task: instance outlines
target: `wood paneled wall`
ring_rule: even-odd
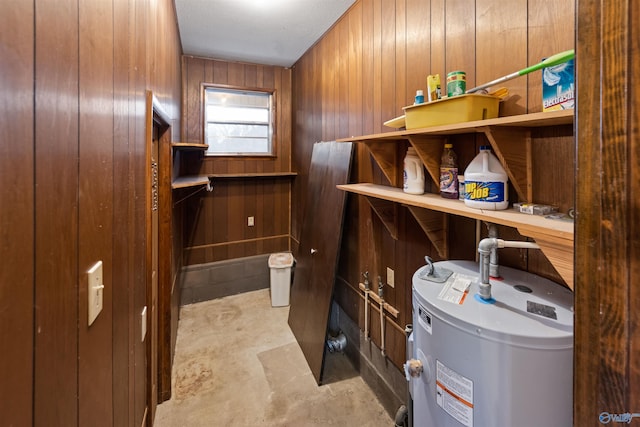
[[[295,240],[299,235],[303,218],[307,169],[313,142],[393,130],[383,126],[383,122],[402,114],[402,107],[412,104],[416,89],[425,89],[427,75],[439,73],[443,81],[448,71],[465,69],[469,88],[538,62],[544,57],[574,47],[575,11],[573,0],[519,0],[506,2],[498,0],[457,1],[453,0],[359,0],[293,67],[294,167],[299,173],[294,185],[292,233]],[[401,368],[405,356],[403,328],[411,319],[411,275],[423,264],[425,255],[440,258],[406,208],[398,207],[399,239],[393,239],[362,198],[350,195],[336,297],[349,316],[363,325],[363,303],[357,291],[362,272],[368,271],[374,281],[379,274],[385,281],[387,266],[395,270],[395,288],[386,286],[386,300],[401,312],[393,327],[387,328],[387,351],[392,362]],[[541,203],[557,204],[565,211],[574,204],[574,145],[571,127],[533,134],[534,200]],[[501,106],[501,116],[541,111],[541,72],[504,83],[511,95]],[[449,217],[451,259],[473,259],[475,252],[475,222],[468,219]],[[536,251],[503,250],[500,263],[532,271],[558,281],[562,280],[545,258]],[[389,184],[364,146],[358,146],[352,181]],[[486,141],[483,136],[468,135],[451,138],[462,171]],[[375,343],[380,344],[379,322],[374,314],[371,320],[371,334]],[[515,231],[501,227],[500,234],[507,239],[523,239]]]
[[[34,105],[33,90],[34,68],[34,18],[35,12],[33,2],[1,2],[0,7],[0,63],[2,74],[0,81],[0,177],[0,257],[2,264],[0,271],[0,347],[2,351],[2,362],[0,366],[0,414],[5,425],[28,426],[33,422],[32,402],[33,384],[34,315],[35,237],[34,222]]]
[[[146,303],[145,224],[145,98],[147,89],[154,91],[174,120],[174,131],[180,132],[180,43],[172,0],[96,0],[89,2],[62,0],[54,2],[37,0],[30,2],[9,1],[0,3],[2,79],[0,162],[0,256],[4,262],[0,272],[0,347],[4,353],[0,367],[0,422],[4,425],[64,426],[141,426],[146,414],[146,343],[141,341],[140,314]],[[87,271],[98,260],[104,261],[104,308],[92,326],[87,326]]]
[[[637,412],[640,407],[640,360],[638,356],[640,343],[640,294],[638,284],[640,272],[640,206],[638,202],[640,178],[640,11],[637,1],[627,0],[601,2],[578,0],[577,60],[578,96],[577,134],[578,143],[576,202],[577,206],[575,268],[575,305],[574,426],[594,427],[611,424],[638,424]]]
[[[250,178],[213,178],[214,191],[210,193],[202,192],[185,200],[185,243],[184,261],[185,265],[205,263],[281,251],[290,250],[290,215],[291,177],[256,177]],[[186,172],[205,174],[243,174],[291,172],[291,70],[282,67],[248,64],[184,56],[183,61],[183,124],[182,141],[203,143],[203,84],[207,83],[252,88],[274,90],[276,101],[276,156],[267,158],[251,157],[206,157],[200,160],[192,157],[182,163]],[[247,219],[250,215],[255,217],[255,226],[248,228]]]

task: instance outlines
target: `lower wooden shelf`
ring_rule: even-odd
[[[209,177],[206,175],[195,175],[191,176],[180,176],[173,180],[172,185],[172,189],[188,188],[191,187],[210,184]]]
[[[534,239],[542,251],[571,289],[573,289],[573,257],[574,223],[570,222],[548,219],[541,216],[524,214],[510,209],[497,211],[468,208],[462,201],[443,198],[436,194],[413,195],[405,193],[398,188],[366,183],[354,184],[338,185],[337,188],[349,192],[366,196],[390,201],[406,205],[480,220],[515,228],[524,236]]]

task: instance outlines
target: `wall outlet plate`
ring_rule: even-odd
[[[387,285],[388,285],[393,288],[395,285],[394,270],[388,267],[387,268]]]
[[[104,291],[103,276],[103,265],[102,261],[99,261],[89,269],[87,273],[88,311],[88,325],[90,326],[95,320],[103,308],[103,295]]]
[[[141,312],[141,342],[144,342],[146,336],[147,328],[147,306],[144,306]]]

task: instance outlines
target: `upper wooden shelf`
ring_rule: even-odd
[[[172,142],[171,145],[174,149],[175,148],[186,150],[200,150],[205,151],[209,148],[207,144],[194,143],[190,143]]]
[[[392,186],[398,186],[398,166],[402,161],[398,158],[394,143],[408,141],[415,149],[426,168],[435,185],[439,185],[439,165],[444,141],[447,135],[471,133],[481,133],[485,135],[491,146],[494,153],[503,165],[520,201],[533,203],[531,137],[531,129],[573,124],[574,110],[561,110],[559,111],[511,116],[417,129],[397,131],[356,137],[339,139],[338,142],[361,142],[368,146],[371,153]]]
[[[474,121],[415,129],[397,131],[338,139],[337,142],[364,142],[374,140],[409,140],[409,136],[416,135],[450,135],[466,133],[480,133],[485,131],[487,127],[523,127],[527,128],[538,127],[545,127],[569,124],[572,124],[574,119],[574,110],[560,110],[558,111],[534,113]]]
[[[229,173],[209,174],[208,176],[212,178],[259,178],[282,177],[290,177],[297,176],[297,172],[262,172],[258,173]]]

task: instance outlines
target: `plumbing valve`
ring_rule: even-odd
[[[412,378],[417,378],[424,372],[424,367],[422,361],[415,359],[409,359],[404,365],[405,376],[408,382]]]

